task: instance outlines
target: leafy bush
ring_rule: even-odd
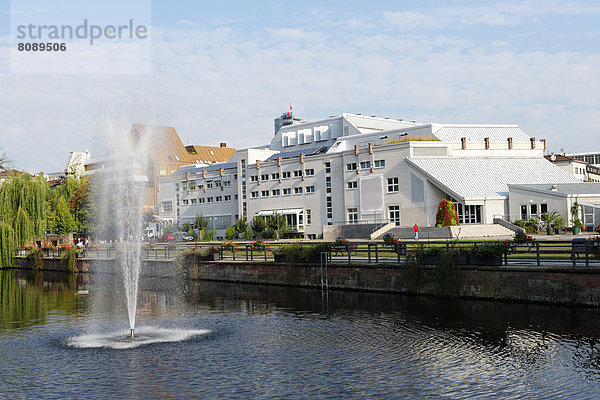
[[[79,270],[77,264],[77,255],[81,252],[77,248],[73,247],[69,247],[71,248],[66,249],[63,254],[61,260],[61,264],[66,272],[78,272]]]
[[[472,254],[484,257],[501,256],[506,252],[509,246],[509,242],[502,242],[497,241],[493,242],[485,242],[479,245],[473,246],[472,250]]]
[[[36,271],[40,269],[42,264],[41,262],[43,255],[43,250],[39,248],[31,248],[26,256],[27,259],[31,261],[33,270]]]
[[[237,232],[235,227],[231,226],[232,227],[228,227],[225,232],[225,235],[228,240],[232,240],[236,238]]]
[[[438,210],[436,216],[436,226],[440,227],[445,226],[454,226],[459,225],[459,222],[455,204],[448,200],[443,200],[439,203]]]

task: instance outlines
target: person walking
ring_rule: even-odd
[[[413,228],[414,234],[414,240],[418,240],[418,238],[419,228],[417,224],[415,224]]]

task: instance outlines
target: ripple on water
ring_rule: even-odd
[[[66,340],[66,345],[77,348],[99,348],[122,349],[130,349],[157,343],[182,342],[198,336],[209,334],[211,330],[201,329],[197,330],[191,329],[167,328],[163,328],[151,326],[136,328],[134,339],[129,338],[129,329],[110,332],[87,334],[71,337]]]

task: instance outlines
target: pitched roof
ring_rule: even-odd
[[[202,146],[194,145],[185,146],[187,152],[189,153],[190,157],[194,159],[195,163],[197,159],[201,163],[207,163],[224,162],[229,161],[235,152],[235,148],[221,147]]]
[[[453,196],[466,200],[487,198],[492,199],[506,198],[508,194],[508,184],[529,184],[578,183],[579,180],[562,169],[543,158],[484,158],[426,157],[406,158],[411,166],[428,177],[434,184]]]
[[[191,158],[174,128],[166,126],[155,126],[140,124],[134,124],[131,133],[131,138],[136,141],[148,136],[148,153],[151,159],[156,160],[187,163],[195,163],[195,159]]]
[[[575,159],[575,158],[559,154],[554,154],[550,155],[545,155],[544,158],[549,161],[554,162],[560,162],[565,161],[574,162],[578,162],[584,164],[586,164],[586,162],[581,160]],[[552,160],[551,156],[552,158],[553,155],[556,159]]]

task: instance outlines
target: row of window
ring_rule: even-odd
[[[194,190],[201,190],[205,188],[208,189],[224,187],[231,187],[231,181],[229,180],[213,179],[215,180],[207,180],[203,181],[199,180],[195,180],[185,181],[181,183],[181,191]],[[176,190],[179,190],[179,185],[176,185]]]
[[[269,179],[273,180],[277,180],[280,178],[280,174],[278,171],[277,173],[267,174],[260,174],[260,181],[268,181]],[[305,169],[304,172],[304,176],[314,176],[315,172],[314,169]],[[291,178],[292,171],[285,171],[287,172],[282,172],[281,177],[283,179],[287,179]],[[292,172],[294,177],[303,177],[303,170],[296,170]],[[252,175],[250,178],[251,182],[259,182],[259,175]]]
[[[370,169],[371,167],[371,161],[363,161],[358,164],[354,162],[352,163],[347,163],[346,166],[346,171],[354,171],[357,169],[358,165],[360,165],[360,169]],[[375,160],[374,163],[374,168],[384,168],[385,166],[385,160]]]
[[[209,203],[224,202],[228,202],[232,200],[232,195],[225,195],[224,196],[220,196],[201,198],[183,199],[181,202],[182,205],[189,205]],[[166,210],[163,205],[163,210],[166,212],[172,210]],[[235,200],[239,199],[237,195],[235,195]]]
[[[259,191],[255,191],[251,192],[251,198],[258,198],[260,193],[260,197],[267,197],[274,196],[272,197],[283,195],[292,195],[292,188],[284,188],[282,189],[274,189],[270,191],[268,190]],[[293,188],[293,194],[301,194],[305,193],[309,194],[315,192],[315,186],[308,186],[304,187],[297,187]]]

